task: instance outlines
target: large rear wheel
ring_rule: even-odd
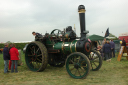
[[[35,42],[32,42],[28,45],[26,49],[25,58],[26,64],[31,71],[37,71],[37,72],[45,70],[46,67],[48,62],[48,55],[47,50],[44,44],[38,41],[33,41]]]

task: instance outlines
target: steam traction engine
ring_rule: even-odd
[[[37,38],[36,41],[32,42],[27,46],[25,56],[26,63],[28,67],[31,71],[35,71],[39,72],[45,70],[45,69],[47,65],[48,64],[55,67],[63,67],[65,64],[66,69],[68,73],[71,77],[79,79],[82,78],[86,78],[86,77],[90,71],[91,68],[94,72],[95,71],[99,70],[102,64],[102,60],[100,54],[96,51],[91,49],[91,41],[85,37],[88,32],[87,33],[85,26],[85,7],[82,5],[81,4],[78,8],[80,22],[81,36],[80,38],[76,37],[76,33],[73,31],[71,26],[69,26],[65,29],[67,30],[62,31],[58,29],[54,29],[49,35],[47,32],[44,36],[40,37]]]

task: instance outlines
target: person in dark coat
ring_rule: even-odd
[[[110,57],[112,58],[113,57],[115,58],[115,44],[112,39],[110,43],[111,49]],[[112,55],[113,53],[113,56]]]
[[[126,42],[124,38],[123,37],[122,45],[120,46],[125,46],[126,48]]]
[[[109,43],[109,41],[108,41],[104,44],[103,48],[103,52],[106,59],[106,61],[111,61],[110,57],[111,47]]]
[[[5,63],[4,72],[4,73],[8,73],[8,65],[10,58],[9,52],[8,45],[9,44],[5,43],[5,46],[3,50],[3,58]]]

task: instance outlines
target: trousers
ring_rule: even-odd
[[[18,71],[17,67],[18,65],[18,60],[11,60],[12,64],[11,65],[11,73],[13,73],[14,71],[14,64],[15,66],[15,72],[19,72]]]
[[[8,66],[9,60],[4,60],[5,63],[4,72],[5,73],[9,72],[8,71]]]

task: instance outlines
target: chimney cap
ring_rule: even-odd
[[[79,5],[78,10],[78,11],[82,9],[85,9],[85,6],[83,5]]]

